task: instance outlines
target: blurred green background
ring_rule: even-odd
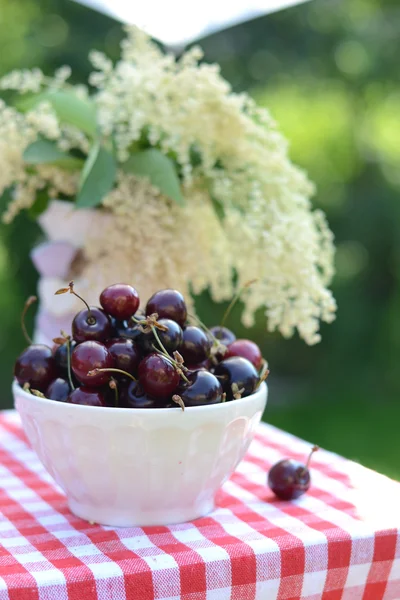
[[[326,211],[337,242],[337,274],[333,286],[340,310],[334,324],[323,328],[323,343],[310,348],[297,338],[288,341],[266,333],[260,316],[260,325],[250,332],[241,330],[239,322],[240,306],[232,314],[230,326],[240,334],[257,340],[270,364],[270,401],[264,418],[269,422],[394,477],[400,478],[399,452],[400,392],[399,376],[400,342],[400,89],[398,63],[398,39],[400,28],[400,6],[397,0],[317,0],[264,17],[202,39],[206,60],[220,63],[225,76],[237,91],[247,90],[262,104],[267,105],[290,141],[292,159],[307,170],[319,189],[314,203]],[[122,30],[119,23],[67,0],[0,0],[0,75],[12,69],[37,66],[49,73],[62,64],[70,64],[76,81],[84,80],[91,69],[86,56],[91,48],[101,49],[117,59]],[[18,322],[24,299],[35,290],[36,275],[27,256],[38,235],[36,224],[23,216],[11,227],[0,226],[0,347],[1,407],[11,407],[10,386],[13,360],[24,345]],[[217,322],[225,307],[215,307],[206,294],[197,300],[199,312],[208,325]]]

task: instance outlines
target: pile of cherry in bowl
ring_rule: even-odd
[[[32,344],[25,349],[16,361],[14,374],[19,384],[33,394],[57,401],[94,406],[134,408],[151,408],[188,407],[214,404],[245,397],[254,393],[268,373],[265,362],[257,345],[249,340],[237,339],[232,331],[221,326],[208,329],[193,318],[188,319],[187,308],[182,294],[172,289],[159,290],[148,301],[143,311],[139,310],[140,299],[136,290],[128,284],[114,284],[104,289],[100,296],[100,307],[90,306],[76,293],[72,281],[68,287],[58,290],[56,294],[69,292],[80,298],[87,306],[73,318],[70,336],[62,331],[61,338],[55,338],[53,348],[40,344]]]

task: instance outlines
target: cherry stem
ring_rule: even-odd
[[[178,362],[171,358],[161,341],[156,330],[155,326],[151,325],[151,328],[154,336],[160,347],[161,351],[161,352],[158,350],[175,368],[179,369],[181,377],[188,383],[189,383],[189,381],[182,371],[182,367],[185,368],[184,365],[180,365]]]
[[[114,403],[115,407],[118,407],[119,405],[119,399],[118,388],[116,380],[112,377],[111,378],[109,383],[109,387],[114,390],[115,397],[115,401]]]
[[[314,445],[311,450],[310,452],[306,463],[305,468],[308,469],[312,455],[317,451],[319,450],[319,446],[315,445]]]
[[[70,281],[68,285],[70,293],[74,295],[78,298],[84,303],[87,308],[89,313],[87,318],[88,324],[94,324],[95,320],[94,319],[94,323],[90,322],[89,323],[89,318],[92,322],[93,319],[91,309],[89,305],[84,298],[79,295],[79,294],[75,292],[74,287],[74,282]]]
[[[70,338],[68,337],[66,342],[67,346],[67,369],[69,382],[72,390],[74,391],[75,387],[72,380],[71,367],[71,359],[70,350],[71,346],[70,342]]]
[[[87,373],[89,376],[93,376],[101,372],[114,372],[122,374],[128,377],[134,381],[136,382],[137,380],[134,376],[127,372],[123,370],[116,368],[96,368],[92,370],[91,370]]]
[[[25,319],[27,311],[31,305],[37,301],[37,297],[35,296],[30,296],[26,301],[23,310],[21,314],[21,326],[23,334],[29,345],[33,344],[32,338],[29,336],[25,323]]]
[[[244,291],[246,289],[252,285],[258,280],[254,279],[247,282],[238,290],[232,299],[225,312],[222,319],[220,326],[220,328],[224,327],[224,325],[233,308],[237,302]]]

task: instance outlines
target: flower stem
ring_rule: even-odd
[[[239,299],[243,292],[243,291],[249,287],[257,281],[256,279],[247,282],[238,290],[232,299],[225,312],[222,319],[220,326],[220,328],[224,327],[224,325],[233,308]]]

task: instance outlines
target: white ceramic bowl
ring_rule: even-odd
[[[71,511],[83,519],[107,525],[124,526],[166,525],[191,520],[207,514],[213,509],[216,492],[229,477],[245,454],[264,411],[267,399],[267,387],[264,382],[257,392],[248,397],[223,404],[187,408],[184,412],[178,407],[167,409],[129,409],[81,406],[39,398],[24,391],[15,381],[13,387],[15,406],[21,417],[24,430],[32,446],[45,467],[65,492]]]

